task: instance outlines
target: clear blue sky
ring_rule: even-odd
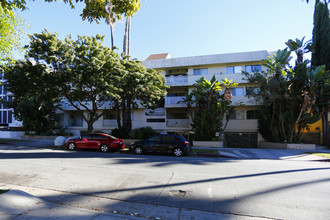
[[[182,0],[141,0],[141,7],[137,14],[132,18],[131,43],[131,56],[140,60],[145,60],[150,54],[170,52],[172,58],[179,57],[261,50],[273,51],[279,49],[284,49],[286,40],[305,37],[307,41],[312,38],[314,1],[308,4],[300,0]],[[106,35],[105,45],[110,46],[110,34],[109,27],[103,20],[100,25],[81,20],[80,14],[82,10],[83,3],[78,4],[75,9],[71,9],[69,5],[59,2],[47,3],[42,0],[26,1],[29,10],[17,13],[31,26],[25,31],[30,34],[39,33],[46,27],[52,33],[57,32],[63,40],[69,33],[75,37],[79,35],[95,36],[97,34]],[[120,49],[116,52],[121,52],[124,29],[124,21],[117,23],[115,27],[115,45]]]

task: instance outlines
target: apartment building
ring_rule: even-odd
[[[145,109],[142,105],[132,113],[132,129],[141,127],[150,126],[161,133],[175,133],[185,135],[191,134],[191,120],[188,113],[187,104],[180,102],[194,87],[194,85],[199,78],[203,77],[210,80],[214,74],[219,82],[224,78],[231,79],[239,83],[237,87],[231,89],[233,103],[242,102],[241,106],[237,107],[226,128],[224,134],[225,145],[228,147],[241,147],[256,146],[262,138],[258,131],[258,109],[260,105],[253,100],[247,97],[247,89],[250,85],[242,79],[242,71],[251,72],[265,70],[260,64],[262,60],[267,58],[270,54],[266,51],[249,52],[211,55],[187,57],[175,58],[170,58],[169,53],[151,55],[142,63],[148,68],[153,68],[161,71],[166,78],[166,84],[170,87],[164,100],[160,103],[159,108],[153,110]],[[68,130],[75,135],[81,131],[85,131],[87,127],[86,123],[83,119],[81,114],[68,104],[63,105],[64,111],[60,116]],[[95,130],[108,132],[117,127],[116,116],[115,112],[111,110],[110,104],[106,104],[103,110],[106,114],[93,125]]]
[[[13,109],[9,109],[4,106],[4,104],[0,103],[0,128],[2,129],[6,129],[10,127],[21,127],[23,123],[15,119],[13,112]],[[0,73],[0,100],[9,101],[11,101],[13,97],[12,97],[11,93],[7,91],[5,87],[6,83],[6,81],[4,78],[4,73]]]

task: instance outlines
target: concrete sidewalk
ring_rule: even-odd
[[[0,195],[0,220],[9,220],[16,219],[20,220],[45,219],[56,219],[73,220],[77,219],[90,220],[116,219],[135,220],[147,219],[151,220],[172,219],[181,219],[185,220],[192,219],[207,219],[211,220],[224,219],[246,220],[253,219],[265,219],[259,217],[241,216],[233,214],[224,214],[220,213],[185,209],[174,207],[133,203],[122,201],[123,207],[121,208],[128,212],[118,211],[108,212],[102,209],[92,209],[84,206],[85,204],[76,205],[63,203],[63,205],[55,202],[46,201],[20,190],[11,190]],[[105,203],[109,203],[106,198],[96,198],[86,195],[79,195],[71,194],[74,196],[84,197],[95,207],[99,205],[100,207]],[[44,189],[32,188],[28,190],[28,187],[11,185],[11,188],[21,188],[27,191],[32,191],[42,196]],[[141,213],[131,213],[129,212],[135,209],[140,210]]]
[[[112,213],[108,213],[99,211],[81,208],[66,206],[58,204],[45,201],[20,190],[11,190],[7,192],[0,195],[0,219],[59,219],[57,218],[64,219],[106,219],[146,219],[135,216],[130,216]]]
[[[215,150],[219,152],[219,155],[207,153],[200,152],[194,155],[200,156],[219,157],[226,157],[240,159],[260,159],[283,160],[295,160],[318,161],[329,161],[330,159],[325,158],[320,156],[313,155],[312,153],[330,153],[330,149],[319,145],[315,151],[301,150],[294,150],[272,149],[260,149],[238,148],[211,148],[197,147],[193,147],[193,149],[206,150]]]

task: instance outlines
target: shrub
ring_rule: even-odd
[[[129,138],[129,132],[125,129],[121,129],[117,128],[113,130],[112,129],[111,135],[112,135],[118,138]]]
[[[149,138],[158,134],[159,133],[154,130],[149,126],[146,127],[143,127],[134,129],[131,134],[132,137],[136,139],[145,139]]]

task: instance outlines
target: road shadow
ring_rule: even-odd
[[[247,179],[259,177],[275,176],[281,174],[290,174],[302,172],[325,171],[329,171],[330,168],[312,168],[306,169],[285,170],[244,175],[229,176],[216,178],[202,179],[194,181],[186,181],[175,183],[162,184],[140,187],[128,187],[124,189],[118,189],[94,191],[88,190],[63,194],[59,197],[50,195],[41,198],[45,200],[75,207],[81,207],[93,210],[99,210],[103,212],[123,214],[128,215],[137,214],[137,216],[146,217],[154,216],[163,219],[189,219],[200,216],[200,219],[220,219],[218,214],[251,217],[256,217],[274,219],[289,219],[293,216],[297,219],[327,219],[330,213],[326,203],[321,207],[314,203],[319,198],[311,198],[303,202],[299,201],[300,196],[294,199],[292,191],[295,190],[299,193],[304,194],[306,188],[311,186],[315,187],[319,184],[330,184],[330,178],[325,176],[318,179],[302,179],[288,183],[269,187],[265,187],[252,191],[247,190],[243,193],[230,197],[219,194],[213,197],[206,193],[202,197],[199,192],[192,191],[190,186],[197,184],[224,183],[229,180],[242,179]],[[288,194],[289,198],[278,201],[278,192],[282,195]],[[306,207],[313,210],[312,214],[305,211]],[[119,195],[126,192],[132,192],[124,197]],[[265,198],[273,198],[268,200],[268,204],[264,203]],[[206,188],[196,187],[198,191]],[[152,193],[151,189],[159,189]]]

